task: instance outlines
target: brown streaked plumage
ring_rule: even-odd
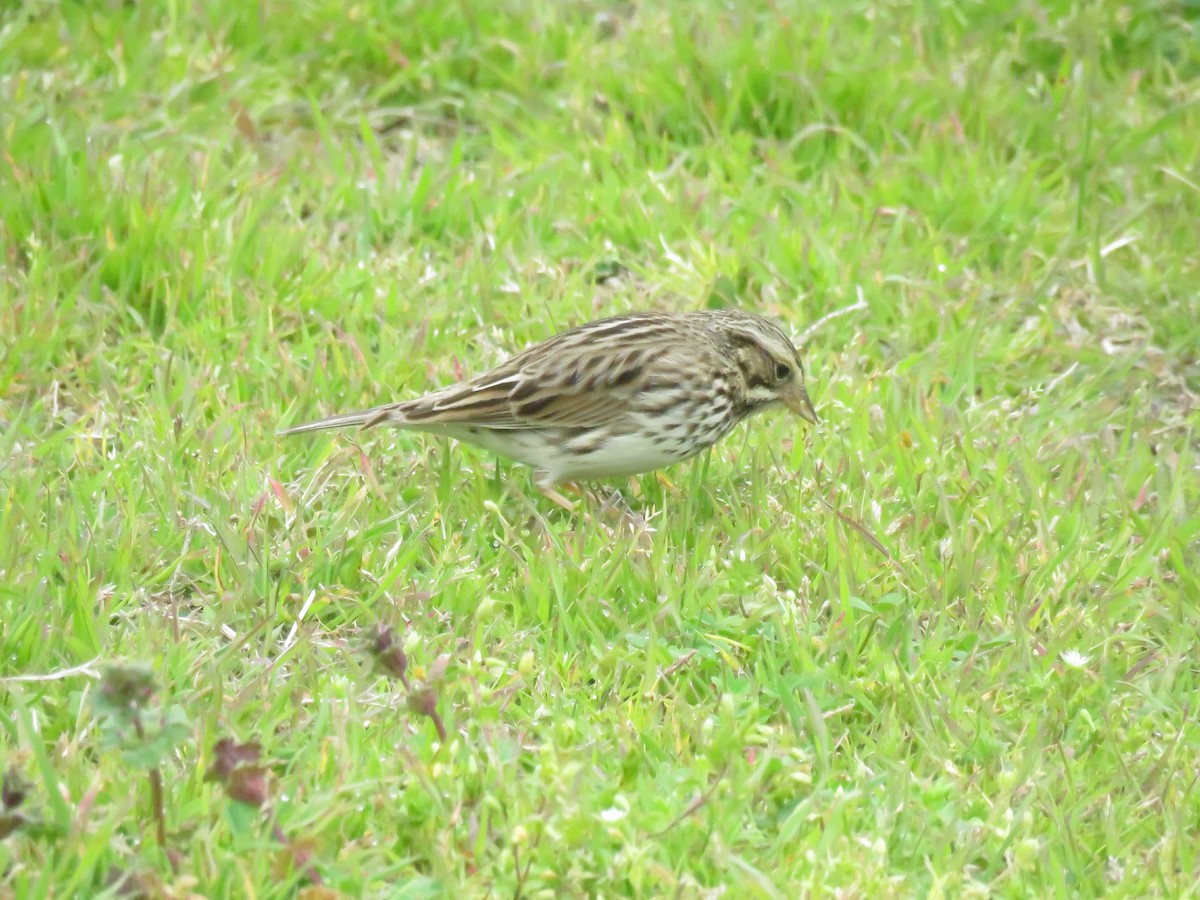
[[[553,489],[557,483],[640,473],[688,459],[719,441],[747,416],[780,403],[811,423],[819,421],[806,391],[800,355],[782,330],[765,318],[738,310],[710,310],[681,313],[636,313],[599,320],[559,333],[476,377],[416,398],[331,417],[282,430],[285,435],[338,427],[387,425],[449,436],[535,467],[536,484],[551,498],[566,503]]]

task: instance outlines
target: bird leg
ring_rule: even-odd
[[[631,533],[645,535],[654,531],[645,517],[630,507],[619,490],[614,490],[608,498],[603,500],[599,495],[575,483],[568,483],[573,493],[578,493],[583,500],[587,501],[582,514],[584,521],[593,521],[592,516],[587,510],[588,506],[595,507],[601,518],[614,517],[619,525],[627,528]],[[568,512],[575,513],[579,511],[578,504],[570,500],[557,490],[554,483],[546,477],[539,477],[534,480],[542,495]]]
[[[569,512],[575,512],[575,504],[556,490],[555,483],[549,476],[544,473],[538,472],[535,477],[535,484],[542,495],[560,507]]]
[[[556,490],[552,488],[542,488],[541,492],[547,499],[570,513],[575,511],[575,504]]]
[[[620,492],[615,490],[605,501],[599,495],[576,483],[566,483],[562,487],[580,495],[580,501],[573,502],[557,490],[555,483],[546,477],[535,477],[535,484],[542,495],[560,507],[580,518],[584,522],[598,527],[614,539],[619,531],[628,534],[639,552],[648,553],[653,549],[652,536],[655,530],[647,518],[630,508]],[[547,548],[551,547],[551,535],[546,520],[535,511],[533,521],[538,523],[547,542]],[[612,524],[605,524],[604,519],[615,520]]]

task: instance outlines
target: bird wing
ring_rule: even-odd
[[[529,349],[476,378],[394,406],[394,413],[412,425],[459,424],[506,430],[551,427],[605,427],[627,416],[631,402],[637,393],[663,383],[662,376],[678,367],[670,347],[663,342],[663,317],[647,316],[604,321],[565,332]],[[606,325],[606,321],[626,323],[622,326]]]

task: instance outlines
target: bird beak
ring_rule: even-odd
[[[819,424],[819,420],[812,403],[803,384],[795,382],[784,391],[781,398],[786,407],[796,415],[815,425]]]

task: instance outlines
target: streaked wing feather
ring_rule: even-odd
[[[528,350],[471,380],[398,405],[395,409],[415,424],[468,424],[497,429],[521,429],[549,427],[603,427],[628,414],[629,404],[650,372],[673,365],[670,345],[662,342],[668,317],[645,315],[622,320],[607,320],[562,333]]]

